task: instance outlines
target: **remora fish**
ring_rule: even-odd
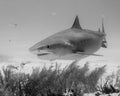
[[[99,56],[101,55],[93,54],[102,47],[105,48],[107,48],[107,42],[105,37],[106,35],[104,29],[103,20],[102,23],[102,31],[100,31],[100,27],[98,31],[96,31],[85,29],[82,28],[79,22],[79,19],[77,15],[75,19],[75,20],[71,28],[65,30],[57,33],[39,42],[33,46],[29,49],[30,51],[31,52],[35,54],[41,59],[48,59],[52,60],[57,59],[71,59],[69,60],[74,59],[81,59],[86,57],[87,56],[91,55],[95,56]]]

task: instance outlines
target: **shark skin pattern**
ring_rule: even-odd
[[[75,20],[71,28],[65,30],[52,35],[41,41],[37,43],[30,48],[29,47],[29,51],[35,54],[41,59],[53,60],[56,59],[70,60],[74,60],[79,59],[79,60],[91,55],[94,56],[100,56],[102,55],[95,54],[93,54],[101,48],[101,47],[106,48],[107,48],[107,42],[105,37],[106,35],[104,29],[103,20],[102,23],[102,31],[100,31],[100,29],[97,31],[96,31],[85,29],[82,28],[79,22],[79,19],[77,15],[75,19]]]

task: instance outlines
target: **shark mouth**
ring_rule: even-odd
[[[37,56],[42,56],[50,54],[48,53],[40,53],[42,54],[37,54]]]
[[[38,56],[43,56],[48,55],[53,53],[45,50],[40,50],[37,48],[38,49],[34,49],[30,48],[29,51],[32,53],[37,55]]]
[[[52,52],[44,50],[39,50],[39,52],[37,52],[37,56],[42,56],[46,55],[53,54]]]
[[[46,52],[42,53],[38,53],[37,56],[43,56],[53,54],[52,52]]]

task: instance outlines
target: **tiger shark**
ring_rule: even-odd
[[[102,19],[102,30],[98,29],[98,31],[95,31],[87,29],[83,29],[80,24],[78,16],[76,16],[73,24],[70,28],[59,32],[54,34],[39,42],[34,45],[30,48],[29,47],[29,51],[35,54],[41,59],[52,60],[57,59],[70,60],[74,60],[79,59],[79,60],[91,55],[94,56],[103,56],[94,53],[99,50],[101,47],[106,48],[107,48],[107,42],[105,36],[106,38],[106,36],[104,28],[103,21]]]

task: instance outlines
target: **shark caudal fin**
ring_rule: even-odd
[[[102,46],[103,48],[107,48],[107,41],[105,37],[104,38],[102,42]],[[102,16],[102,31],[105,35],[104,23],[104,18]]]
[[[82,28],[79,22],[79,17],[77,15],[76,17],[73,24],[71,28],[73,28],[82,29]]]

